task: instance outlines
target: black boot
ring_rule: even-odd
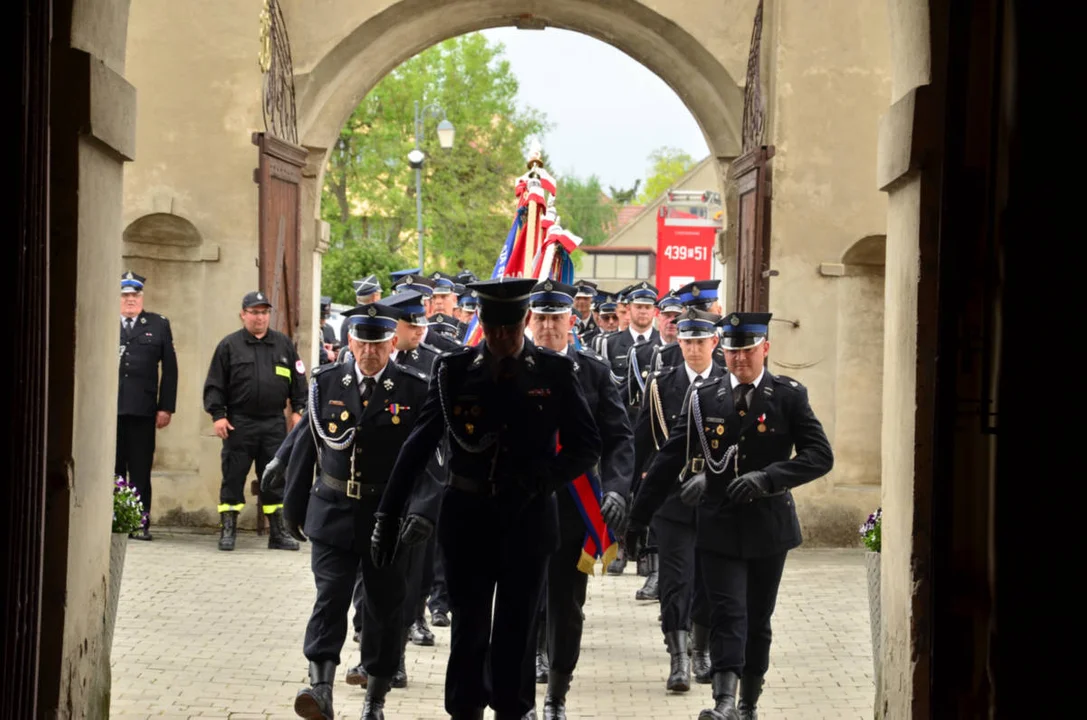
[[[658,566],[659,557],[655,552],[646,556],[646,561],[649,571],[645,582],[642,588],[637,591],[635,596],[637,600],[643,601],[650,600],[656,601],[659,597],[658,588]]]
[[[537,684],[544,684],[549,682],[549,660],[547,652],[547,640],[546,623],[540,622],[538,628],[536,654],[536,658],[535,679]]]
[[[547,691],[545,698],[543,712],[543,720],[566,720],[565,705],[565,699],[571,683],[572,675],[555,671],[551,671],[549,675]]]
[[[692,628],[691,647],[692,655],[691,670],[696,682],[702,684],[708,684],[712,682],[712,665],[709,650],[709,628],[695,623]]]
[[[383,711],[386,695],[392,685],[392,678],[385,678],[371,677],[368,682],[366,695],[360,720],[384,720]]]
[[[620,542],[616,556],[606,568],[606,574],[614,576],[622,575],[625,569],[627,562],[626,553],[624,545]]]
[[[739,715],[735,705],[738,676],[729,670],[724,672],[715,672],[712,680],[715,708],[701,710],[697,720],[739,720]]]
[[[668,691],[687,692],[690,688],[690,658],[688,654],[686,631],[674,631],[665,634],[666,645],[671,658],[670,673],[666,686]]]
[[[295,551],[299,550],[299,543],[291,537],[286,531],[283,520],[283,512],[281,507],[272,513],[266,515],[269,525],[268,549],[291,550]]]
[[[391,685],[393,688],[402,689],[407,687],[408,681],[406,670],[406,663],[405,659],[408,636],[408,631],[406,628],[403,635],[402,649],[399,660],[398,668],[391,680]]]
[[[740,699],[738,705],[738,713],[740,720],[757,720],[757,703],[762,691],[764,680],[763,676],[747,675],[743,675],[740,681]]]
[[[236,531],[236,524],[238,512],[232,511],[220,512],[221,524],[221,535],[218,544],[219,551],[233,551],[235,547]]]
[[[334,719],[333,702],[333,685],[336,668],[336,663],[332,661],[309,662],[309,674],[311,687],[298,692],[294,704],[294,710],[298,716],[307,720],[330,720]]]

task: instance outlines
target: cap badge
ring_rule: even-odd
[[[125,278],[125,279],[130,280],[134,279],[133,273],[130,271],[126,273]]]
[[[375,317],[377,313],[376,309],[374,307],[370,307],[368,310],[368,315],[371,317]]]
[[[404,278],[405,279],[401,282],[405,284],[410,284],[414,282],[413,276],[409,275]]]
[[[740,324],[740,319],[737,314],[736,316],[735,314],[730,317],[730,323],[734,326],[736,326]]]
[[[553,289],[553,285],[550,281],[546,281],[544,285],[544,289],[547,291],[551,291]]]
[[[643,281],[641,284],[641,289],[646,289],[648,288],[648,284],[647,283]]]
[[[696,287],[693,287],[691,292],[694,297],[698,297],[700,294],[700,289],[698,286],[694,286]]]
[[[259,300],[263,300],[264,299],[262,293],[258,292],[255,297]]]

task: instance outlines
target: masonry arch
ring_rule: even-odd
[[[455,0],[439,3],[429,0],[401,0],[363,22],[308,68],[295,69],[300,143],[315,152],[323,153],[316,167],[315,217],[318,213],[325,156],[349,115],[381,78],[410,57],[448,38],[488,28],[507,26],[566,29],[588,35],[616,47],[659,76],[685,103],[705,135],[712,154],[724,161],[740,155],[743,93],[735,79],[703,45],[672,20],[634,0],[559,0],[543,5],[533,0],[512,0],[500,3],[483,0]]]

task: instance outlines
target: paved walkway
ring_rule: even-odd
[[[155,718],[242,720],[295,718],[292,708],[295,692],[306,684],[306,663],[300,651],[314,595],[307,545],[297,553],[265,550],[266,538],[241,534],[235,553],[218,552],[215,536],[157,530],[155,542],[129,541],[113,649],[111,720]],[[872,716],[872,673],[864,560],[860,550],[797,550],[789,556],[775,619],[775,644],[760,713],[761,720],[865,720]],[[668,694],[664,688],[669,662],[656,622],[657,604],[636,602],[632,596],[642,581],[629,569],[625,576],[590,578],[583,652],[568,700],[569,720],[627,718],[677,720],[697,717],[699,709],[711,704],[709,686],[697,685],[687,694]],[[444,720],[442,693],[450,630],[436,627],[436,647],[408,647],[409,688],[390,692],[385,714],[391,720]],[[364,692],[338,681],[336,688],[337,719],[358,719]],[[353,663],[358,647],[348,639],[343,657]],[[538,710],[542,709],[544,686],[538,686]]]

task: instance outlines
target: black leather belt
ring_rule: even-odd
[[[363,483],[353,480],[346,481],[340,480],[331,476],[326,473],[322,473],[321,478],[321,482],[329,488],[345,494],[348,498],[355,499],[360,499],[365,496],[380,496],[385,488],[386,483],[376,484],[371,484]]]
[[[453,474],[449,474],[449,486],[473,494],[496,495],[496,485],[489,481]]]

